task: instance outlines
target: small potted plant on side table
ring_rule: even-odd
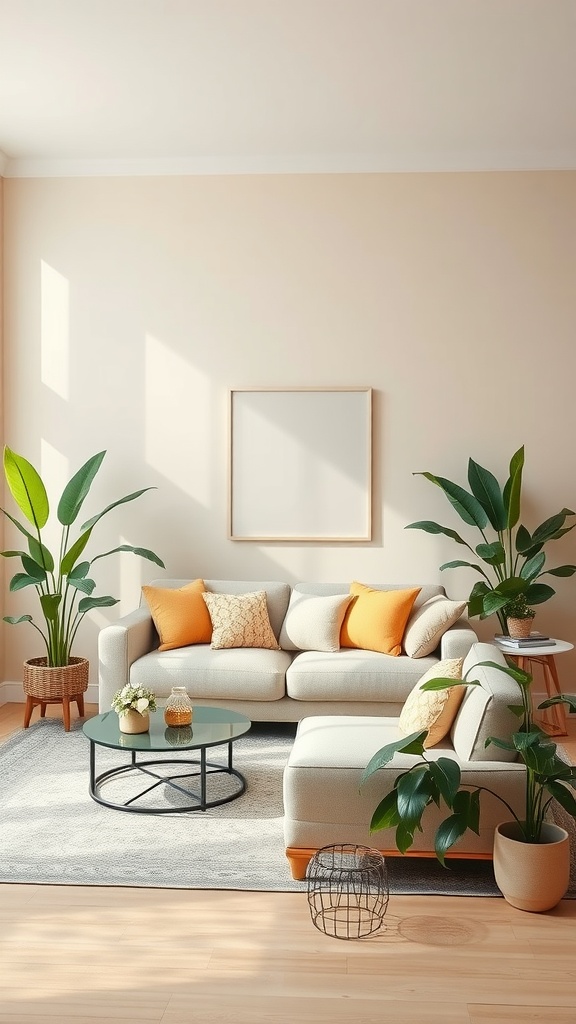
[[[525,595],[520,594],[504,606],[503,610],[506,620],[509,636],[516,639],[522,639],[530,637],[535,613],[533,609],[529,607]]]

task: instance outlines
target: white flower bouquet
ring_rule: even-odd
[[[149,689],[126,684],[123,688],[115,693],[112,699],[112,708],[121,716],[132,710],[138,711],[140,715],[157,710],[155,693]]]

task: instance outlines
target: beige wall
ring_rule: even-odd
[[[5,343],[6,442],[43,467],[55,491],[88,456],[104,447],[109,451],[85,516],[130,490],[152,483],[159,489],[116,511],[96,529],[92,554],[124,541],[154,548],[165,558],[168,575],[244,578],[443,582],[452,597],[466,596],[473,579],[456,570],[439,574],[439,563],[461,555],[449,541],[402,529],[411,520],[430,517],[458,529],[459,521],[439,491],[413,471],[430,470],[465,483],[468,455],[505,477],[509,455],[526,443],[525,508],[529,528],[566,505],[575,509],[576,172],[557,173],[349,175],[13,180],[5,181],[6,334]],[[372,544],[259,544],[227,541],[227,397],[230,386],[349,385],[374,387],[374,539]],[[137,604],[140,584],[155,576],[155,569],[127,554],[101,565],[98,590],[121,596],[121,605],[86,622],[78,646],[93,660],[98,627]],[[538,625],[576,643],[576,581],[557,580],[558,597],[540,609]],[[31,628],[4,629],[7,648],[5,679],[19,679],[21,659],[41,652]],[[576,560],[576,531],[555,545],[553,564]],[[562,681],[568,689],[576,658],[559,658]],[[12,614],[30,609],[25,593],[8,599]],[[479,627],[483,637],[493,634],[495,619]]]

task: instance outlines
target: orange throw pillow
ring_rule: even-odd
[[[203,579],[198,579],[181,588],[175,589],[143,586],[142,590],[160,639],[159,652],[190,645],[210,643],[212,636],[212,626],[210,616],[202,595],[206,590]]]
[[[349,588],[353,598],[347,610],[341,629],[340,639],[342,647],[365,649],[395,656],[400,654],[404,631],[415,600],[421,588],[402,590],[377,590],[354,581]]]

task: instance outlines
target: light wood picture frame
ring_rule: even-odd
[[[230,390],[229,420],[229,538],[233,540],[362,542],[372,540],[372,389],[366,387],[292,388],[240,388]]]

